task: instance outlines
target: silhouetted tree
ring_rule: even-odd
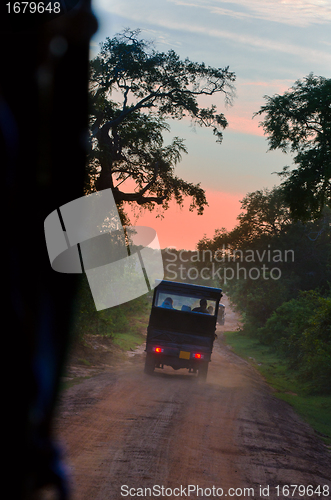
[[[233,97],[233,83],[236,76],[226,68],[222,69],[209,67],[202,63],[196,63],[187,59],[183,60],[172,50],[166,53],[156,51],[149,42],[139,38],[139,30],[126,30],[117,36],[102,43],[100,54],[91,62],[90,81],[90,92],[91,112],[90,116],[91,146],[89,169],[89,189],[101,190],[107,188],[111,188],[118,206],[127,201],[153,208],[156,204],[166,206],[171,197],[181,204],[184,197],[189,196],[192,200],[191,209],[197,209],[200,214],[207,203],[203,189],[199,185],[189,183],[177,177],[174,173],[174,167],[186,150],[182,140],[176,136],[169,145],[164,145],[163,132],[169,129],[166,119],[180,120],[185,116],[189,116],[196,125],[211,127],[218,143],[222,142],[222,131],[227,125],[226,117],[222,113],[218,113],[215,105],[205,108],[198,105],[199,96],[211,96],[217,93],[223,93],[226,101],[230,103]],[[130,193],[123,190],[123,183],[130,179]]]
[[[268,138],[270,150],[280,149],[284,152],[294,153],[294,164],[296,168],[292,171],[287,165],[280,174],[285,179],[283,183],[285,195],[293,215],[297,218],[308,219],[319,217],[324,206],[331,206],[331,79],[320,77],[311,74],[301,80],[296,81],[290,89],[282,95],[264,96],[267,102],[255,115],[266,115],[261,124]]]

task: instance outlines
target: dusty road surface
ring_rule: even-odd
[[[72,500],[114,500],[137,498],[255,498],[268,498],[323,499],[331,497],[331,454],[308,426],[300,420],[288,405],[276,399],[270,389],[251,366],[233,354],[222,342],[222,330],[237,329],[238,317],[227,307],[226,324],[219,329],[206,384],[201,384],[185,370],[175,371],[168,367],[150,376],[143,374],[144,352],[140,349],[120,367],[108,368],[64,392],[59,407],[56,429],[58,438],[64,447],[72,480]]]

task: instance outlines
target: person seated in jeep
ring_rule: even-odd
[[[171,297],[167,297],[163,302],[161,306],[162,307],[166,308],[173,309],[173,299]]]
[[[191,310],[194,312],[197,312],[209,314],[209,312],[207,308],[207,300],[204,298],[203,297],[200,301],[200,307],[197,307]]]

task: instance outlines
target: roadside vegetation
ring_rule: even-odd
[[[326,444],[331,447],[331,395],[323,394],[312,394],[309,381],[299,379],[296,370],[290,368],[282,355],[275,351],[272,347],[264,345],[258,340],[246,334],[242,331],[232,332],[224,332],[225,341],[236,354],[250,362],[261,374],[269,385],[274,389],[275,396],[289,403],[306,422],[309,423]]]
[[[124,350],[130,350],[143,343],[145,337],[151,305],[152,293],[149,293],[124,304],[100,311],[96,311],[92,295],[85,275],[82,275],[76,299],[73,317],[73,322],[72,335],[74,342],[84,342],[84,336],[89,335],[98,335],[106,337],[112,340],[113,344]]]
[[[244,213],[240,215],[238,226],[231,232],[217,231],[213,240],[202,239],[199,243],[200,250],[211,249],[216,254],[223,255],[223,262],[218,256],[218,266],[223,277],[222,287],[242,314],[244,334],[271,348],[278,353],[291,370],[295,372],[298,380],[304,380],[311,394],[331,394],[331,293],[330,289],[331,277],[330,261],[331,249],[330,233],[331,213],[329,209],[325,209],[322,217],[315,221],[304,222],[291,219],[291,215],[284,201],[275,206],[275,201],[282,199],[282,188],[275,188],[270,191],[252,193],[243,200]],[[286,224],[282,222],[287,212]],[[268,219],[270,212],[273,218]]]

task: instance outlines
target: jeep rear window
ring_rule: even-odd
[[[165,292],[158,292],[155,299],[155,306],[178,310],[180,311],[193,312],[196,314],[193,310],[195,308],[200,307],[200,297],[193,297],[188,295]],[[215,315],[216,299],[209,299],[208,297],[204,297],[207,301],[207,308],[210,315]]]

